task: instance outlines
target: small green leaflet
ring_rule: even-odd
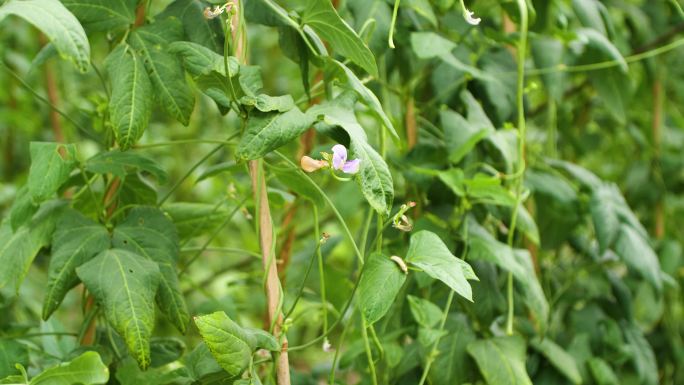
[[[271,112],[269,113],[254,113],[248,121],[246,130],[237,147],[237,157],[244,160],[250,160],[257,159],[286,144],[298,137],[312,125],[315,120],[311,115],[302,113],[296,106],[290,110],[284,113]]]
[[[181,21],[187,40],[204,46],[211,49],[220,50],[223,48],[223,32],[221,19],[207,19],[204,15],[204,11],[210,4],[204,0],[175,0],[165,8],[162,12],[154,17],[158,20],[168,18],[176,18]]]
[[[126,28],[135,22],[135,9],[137,4],[137,0],[119,0],[115,1],[109,0],[61,0],[65,7],[71,11],[78,19],[84,27],[90,31],[109,31]]]
[[[368,324],[373,324],[385,315],[390,308],[406,279],[407,274],[404,273],[397,264],[388,257],[380,253],[372,253],[364,266],[364,271],[359,284],[359,305]]]
[[[21,343],[13,339],[4,339],[0,339],[0,380],[10,375],[20,374],[19,373],[14,364],[20,364],[23,366],[28,366],[29,362],[29,348]]]
[[[627,224],[621,224],[615,247],[616,252],[630,269],[635,271],[648,281],[659,293],[662,289],[662,274],[658,258],[646,239],[645,239],[635,230]]]
[[[39,203],[53,196],[61,186],[68,179],[71,172],[75,167],[77,163],[76,154],[76,147],[72,144],[61,144],[50,142],[30,142],[31,164],[27,183],[29,191],[34,203]]]
[[[526,371],[525,362],[526,349],[525,342],[520,336],[508,336],[506,337],[496,337],[489,339],[472,341],[467,347],[467,351],[475,360],[487,384],[494,385],[533,385]]]
[[[29,382],[29,385],[71,385],[75,384],[88,385],[93,385],[106,384],[109,379],[109,372],[108,368],[102,361],[99,354],[93,351],[88,351],[70,361],[48,369],[35,377]]]
[[[373,54],[356,33],[337,13],[329,0],[307,0],[306,7],[301,16],[301,23],[310,27],[324,39],[330,43],[334,51],[338,52],[360,66],[372,76],[377,77],[378,73],[377,67]]]
[[[262,112],[269,112],[273,111],[282,112],[286,112],[296,107],[291,95],[272,96],[261,94],[255,96],[245,95],[240,100],[241,104],[249,107],[253,107]]]
[[[409,294],[408,299],[411,313],[418,324],[425,328],[431,328],[435,327],[442,317],[442,311],[438,306],[426,299],[420,298]]]
[[[18,292],[19,288],[27,273],[29,268],[40,249],[49,245],[56,221],[64,206],[64,201],[52,201],[44,203],[31,221],[13,231],[8,220],[4,220],[0,225],[0,267],[0,293],[7,298],[13,298]]]
[[[179,284],[176,270],[179,248],[177,231],[172,221],[163,214],[159,209],[152,207],[135,207],[128,214],[125,220],[115,227],[112,238],[112,243],[114,247],[128,250],[157,263],[160,271],[160,283],[156,297],[156,301],[161,311],[174,325],[181,333],[185,333],[189,315]]]
[[[221,312],[195,317],[194,319],[201,336],[212,354],[222,368],[232,376],[239,376],[246,370],[250,362],[252,353],[259,347],[274,350],[280,350],[279,345],[272,336],[262,331],[255,332],[256,329],[243,328],[230,319],[222,310]]]
[[[554,367],[569,380],[574,384],[582,384],[582,378],[574,358],[562,348],[549,338],[540,339],[539,337],[531,341],[531,346],[545,356]]]
[[[112,87],[112,93],[110,101],[111,120],[114,127],[115,136],[120,149],[125,150],[133,146],[143,134],[147,126],[151,114],[152,94],[151,82],[145,70],[142,57],[126,44],[121,44],[110,53],[105,62],[106,68],[109,74]]]
[[[57,0],[12,0],[0,6],[0,22],[8,15],[16,15],[26,20],[44,33],[56,47],[61,57],[71,60],[81,72],[86,72],[90,66],[90,48],[87,36],[81,25],[74,15]]]
[[[440,238],[435,234],[426,230],[415,233],[411,237],[409,248],[407,254],[406,261],[422,270],[431,277],[441,281],[448,286],[458,294],[472,302],[472,290],[470,285],[467,280],[478,280],[470,265],[466,262],[454,256]]]
[[[130,44],[139,52],[142,57],[154,90],[153,94],[161,108],[187,127],[194,106],[195,98],[190,87],[185,78],[181,62],[176,56],[168,51],[168,42],[182,40],[182,27],[177,19],[166,19],[135,29],[129,37]]]
[[[102,251],[110,247],[110,238],[107,229],[98,223],[84,216],[74,209],[66,209],[59,219],[52,240],[52,253],[48,269],[48,279],[43,306],[42,316],[45,321],[59,306],[67,292],[79,282],[76,272],[76,268],[89,260]]]
[[[184,67],[193,77],[197,77],[201,75],[207,75],[213,71],[226,77],[226,64],[223,56],[199,44],[185,41],[175,41],[169,45],[169,52],[179,55],[183,59]],[[229,77],[237,76],[240,68],[236,58],[232,56],[228,58],[228,73]]]
[[[122,249],[111,249],[102,252],[92,260],[77,268],[77,274],[99,303],[103,306],[106,318],[115,330],[123,337],[130,352],[143,370],[151,364],[149,343],[154,323],[155,314],[154,303],[154,297],[160,282],[160,273],[157,264],[138,255]]]
[[[130,173],[140,171],[145,171],[155,176],[162,184],[166,182],[168,175],[154,160],[132,151],[122,151],[115,149],[107,152],[100,153],[88,159],[85,163],[85,170],[92,172],[102,174],[110,173],[118,177],[123,178]]]

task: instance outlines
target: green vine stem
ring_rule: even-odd
[[[522,203],[524,172],[526,168],[525,161],[526,127],[524,105],[525,58],[526,57],[528,26],[528,13],[526,0],[517,0],[518,7],[520,12],[520,27],[519,40],[517,52],[517,87],[516,98],[518,114],[518,153],[516,177],[514,181],[514,185],[516,200],[515,206],[513,207],[508,235],[507,243],[509,247],[513,247],[514,238],[519,208]],[[513,334],[514,303],[513,288],[513,277],[510,271],[507,277],[507,303],[508,309],[506,323],[506,332],[508,336]]]
[[[378,385],[375,364],[373,358],[372,352],[369,341],[367,330],[369,326],[366,321],[362,313],[361,317],[362,323],[362,335],[364,342],[365,351],[367,356],[370,374],[373,385]]]
[[[326,290],[323,258],[321,250],[321,244],[323,240],[321,236],[319,220],[318,209],[315,203],[313,205],[314,221],[314,236],[317,241],[316,253],[318,265],[319,281],[320,282],[319,287],[322,307],[323,329],[324,335],[328,330],[328,311],[326,295]]]

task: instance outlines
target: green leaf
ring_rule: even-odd
[[[520,203],[518,209],[517,227],[533,244],[538,245],[540,244],[540,236],[538,227],[534,219],[531,215],[526,208],[523,203]]]
[[[130,352],[143,370],[151,364],[149,342],[154,323],[155,314],[154,305],[154,296],[160,283],[160,273],[157,264],[138,255],[122,249],[111,249],[103,252],[87,263],[77,268],[77,274],[99,303],[103,306],[106,318],[115,330],[123,337]]]
[[[240,103],[249,107],[253,107],[262,112],[269,112],[273,111],[282,112],[286,112],[296,107],[291,95],[271,96],[263,94],[258,94],[260,95],[252,96],[246,95],[241,98]]]
[[[38,210],[39,206],[34,203],[28,189],[28,185],[24,185],[16,192],[15,199],[10,210],[10,219],[13,231],[31,219],[34,214]]]
[[[56,221],[64,206],[64,202],[56,201],[44,203],[31,221],[13,231],[8,220],[4,220],[0,225],[0,267],[0,288],[5,296],[12,297],[17,293],[27,273],[29,268],[37,254],[42,248],[49,245]]]
[[[127,205],[155,205],[157,202],[157,192],[154,187],[149,184],[143,177],[135,174],[129,174],[122,185],[120,185],[118,196],[120,207]]]
[[[181,340],[174,337],[157,337],[152,339],[150,343],[151,359],[151,367],[160,367],[180,359],[186,348],[185,343]]]
[[[182,39],[181,27],[176,19],[166,19],[134,30],[129,37],[131,44],[142,56],[149,75],[157,102],[164,110],[183,124],[187,126],[194,107],[195,99],[190,87],[185,78],[180,60],[173,54],[168,51],[168,43]]]
[[[157,263],[161,274],[159,286],[156,297],[156,301],[161,311],[174,325],[181,333],[185,333],[189,315],[180,287],[176,270],[176,265],[178,260],[179,248],[177,231],[172,221],[163,214],[159,209],[151,207],[136,207],[131,210],[125,220],[115,227],[112,238],[112,242],[114,247],[131,251],[138,255],[143,256]]]
[[[546,36],[539,36],[531,40],[531,52],[536,68],[553,68],[563,64],[563,60],[565,49],[563,41],[554,37]],[[561,70],[546,74],[542,74],[541,78],[549,94],[553,98],[553,102],[558,103],[562,102],[563,93],[565,89],[565,82],[566,76]]]
[[[347,83],[350,87],[372,111],[375,116],[379,119],[388,130],[392,137],[398,140],[399,137],[391,121],[383,109],[376,95],[358,78],[354,72],[342,63],[336,60],[332,60],[332,63],[344,72]]]
[[[592,28],[605,36],[607,32],[606,27],[602,18],[600,8],[602,4],[595,0],[572,0],[573,10],[582,24],[587,27]]]
[[[640,383],[646,385],[654,385],[659,384],[658,365],[654,351],[638,325],[624,321],[622,321],[620,325],[626,340],[630,347],[632,352],[631,358],[634,365],[639,376]]]
[[[406,275],[395,262],[388,257],[380,253],[373,253],[369,257],[364,267],[364,271],[359,284],[359,305],[365,319],[369,324],[373,324],[384,316],[390,308],[406,279]]]
[[[496,81],[493,77],[473,66],[461,62],[457,57],[452,54],[452,50],[456,48],[456,44],[448,40],[433,32],[413,32],[410,37],[411,45],[413,51],[419,59],[429,60],[428,59],[438,58],[443,62],[457,70],[463,72],[468,73],[475,78],[483,80]]]
[[[356,119],[352,109],[353,104],[349,99],[350,94],[342,94],[334,101],[313,107],[306,113],[313,116],[323,115],[325,124],[332,126],[339,126],[349,135],[352,151],[355,157],[361,159],[357,181],[360,185],[364,197],[376,211],[385,215],[389,215],[394,195],[392,176],[387,165],[384,160],[367,141],[366,133]]]
[[[587,362],[588,366],[593,378],[597,385],[619,385],[620,381],[615,373],[608,363],[602,359],[598,357],[591,357]]]
[[[438,354],[429,373],[429,377],[434,385],[446,385],[470,383],[475,383],[472,373],[473,369],[467,355],[466,348],[470,342],[475,341],[476,337],[465,315],[451,312],[445,324],[445,329],[448,333],[446,336],[440,339],[438,347]]]
[[[530,255],[524,250],[514,250],[505,243],[500,242],[471,217],[468,224],[469,236],[469,245],[468,258],[475,260],[481,260],[490,262],[511,273],[518,283],[525,294],[525,299],[529,307],[533,310],[542,329],[545,329],[549,308],[539,281],[536,276]]]
[[[502,186],[502,181],[499,177],[494,177],[483,174],[477,174],[473,179],[465,179],[462,169],[450,169],[438,173],[439,179],[452,189],[455,194],[462,197],[467,197],[475,203],[480,203],[507,206],[510,207],[516,205],[516,198],[511,192]]]
[[[547,337],[542,339],[538,338],[531,340],[531,346],[538,351],[563,375],[574,384],[582,384],[582,378],[576,363],[575,359],[562,348],[550,339]]]
[[[590,211],[601,253],[612,246],[620,230],[620,224],[614,197],[615,191],[613,186],[602,185],[593,190],[589,205]]]
[[[196,381],[199,381],[208,377],[224,377],[228,376],[225,372],[212,356],[212,354],[207,346],[204,342],[200,342],[193,351],[183,357],[183,362],[191,378]]]
[[[98,353],[93,351],[89,351],[82,354],[69,362],[64,363],[46,370],[32,379],[28,385],[71,385],[76,384],[87,385],[106,384],[109,379],[109,370],[103,363]]]
[[[53,196],[58,189],[67,181],[71,172],[75,167],[77,163],[75,146],[72,144],[63,144],[48,142],[30,142],[31,164],[27,183],[29,192],[32,198],[34,203],[39,203]]]
[[[55,46],[61,57],[71,60],[82,72],[86,72],[90,66],[90,46],[85,31],[74,15],[57,0],[11,0],[0,7],[0,22],[8,15],[15,15],[22,18],[42,31]]]
[[[177,41],[169,44],[169,52],[179,55],[183,60],[185,69],[194,77],[210,74],[212,71],[220,74],[226,76],[224,57],[214,51],[199,44],[185,41]],[[237,59],[232,56],[228,58],[228,73],[229,77],[236,76],[239,72],[240,68]]]
[[[445,141],[449,151],[449,160],[454,163],[458,163],[483,139],[488,135],[491,130],[486,127],[477,127],[472,125],[458,113],[448,109],[440,111],[440,120],[444,131]]]
[[[433,10],[428,0],[408,0],[401,3],[400,2],[400,6],[408,8],[412,10],[417,14],[421,16],[427,20],[433,26],[437,27],[437,20]]]
[[[176,0],[167,6],[162,13],[156,17],[160,19],[175,17],[181,21],[185,35],[189,41],[199,44],[213,50],[219,50],[220,53],[223,48],[223,33],[220,19],[207,19],[204,15],[204,10],[211,5],[208,1],[200,0]]]
[[[301,23],[310,27],[324,39],[329,42],[333,50],[346,57],[369,73],[371,76],[378,77],[378,71],[373,54],[356,33],[337,13],[329,0],[307,0],[306,7],[301,16]]]
[[[255,97],[263,88],[263,83],[261,71],[261,67],[257,66],[242,65],[240,69],[238,80],[240,87],[244,93],[246,95]]]
[[[78,19],[84,27],[90,31],[109,31],[123,29],[131,25],[135,22],[135,10],[138,0],[120,0],[116,1],[106,0],[62,0],[63,5],[72,12]]]
[[[20,372],[15,368],[15,364],[20,364],[23,366],[28,366],[29,362],[29,352],[28,347],[13,339],[0,339],[0,379],[4,378],[11,375],[19,374]]]
[[[120,149],[125,150],[133,146],[143,134],[147,126],[151,114],[152,96],[151,82],[145,70],[142,57],[126,44],[121,44],[111,52],[105,61],[105,65],[110,77],[112,89],[110,104],[111,119],[114,129],[115,136]]]
[[[42,316],[45,321],[58,308],[67,292],[79,282],[75,269],[91,259],[102,251],[110,247],[110,238],[107,229],[98,223],[84,216],[74,209],[67,209],[58,220],[52,241],[53,249],[48,268],[48,275],[47,286],[43,304]]]
[[[92,172],[102,174],[110,173],[123,179],[130,173],[140,171],[146,171],[153,175],[158,179],[160,183],[165,183],[167,179],[167,174],[154,160],[132,151],[122,151],[115,149],[110,151],[99,153],[85,161],[85,170]]]
[[[204,341],[214,357],[222,368],[232,376],[239,376],[245,371],[250,362],[252,353],[256,347],[256,340],[254,336],[231,320],[223,311],[201,316],[194,317],[195,322]]]
[[[545,332],[549,317],[549,305],[539,280],[536,275],[531,255],[527,249],[515,249],[514,255],[518,263],[525,270],[526,276],[525,280],[517,279],[517,283],[523,294],[523,299],[525,303],[531,311],[534,316],[534,320],[542,333]]]
[[[429,231],[423,230],[412,235],[406,259],[407,262],[421,269],[431,277],[443,282],[458,294],[472,302],[472,290],[470,285],[467,281],[468,279],[477,280],[476,276],[468,263],[454,256],[448,248],[437,235]]]
[[[244,7],[245,11],[245,16],[248,22],[278,27],[290,27],[298,30],[300,29],[298,23],[289,16],[288,11],[282,8],[282,7],[272,0],[252,0],[245,3]]]
[[[442,311],[438,306],[426,299],[421,298],[409,295],[408,298],[411,313],[418,324],[425,328],[431,328],[435,327],[442,317]]]
[[[495,337],[490,339],[474,341],[468,344],[467,349],[468,353],[474,358],[487,384],[494,385],[533,385],[526,371],[525,362],[525,353],[526,349],[524,340],[518,336],[509,336],[507,337]]]
[[[257,159],[286,144],[298,137],[308,129],[314,123],[314,118],[308,114],[302,113],[298,108],[294,108],[284,113],[263,113],[253,114],[248,121],[245,132],[237,147],[237,156],[242,159],[247,160]]]
[[[129,356],[117,364],[116,373],[116,378],[119,384],[135,384],[156,385],[187,384],[191,383],[186,368],[181,367],[171,370],[166,367],[162,367],[149,369],[142,371],[134,360]]]
[[[456,43],[453,42],[433,32],[413,32],[410,36],[411,47],[413,51],[419,59],[431,59],[436,57],[440,57],[444,55],[450,55],[452,51],[456,48]]]
[[[629,268],[635,271],[652,284],[657,291],[662,291],[662,279],[660,266],[657,256],[646,240],[636,231],[630,226],[626,224],[621,224],[615,246],[615,251]]]

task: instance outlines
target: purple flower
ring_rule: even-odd
[[[332,147],[333,154],[332,163],[332,168],[335,170],[341,170],[346,173],[351,174],[356,174],[359,170],[361,159],[355,159],[347,162],[347,149],[342,145],[338,144]]]

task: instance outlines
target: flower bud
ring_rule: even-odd
[[[312,158],[308,156],[303,156],[300,161],[301,168],[305,171],[310,173],[327,166],[328,164],[325,160],[317,160]]]

